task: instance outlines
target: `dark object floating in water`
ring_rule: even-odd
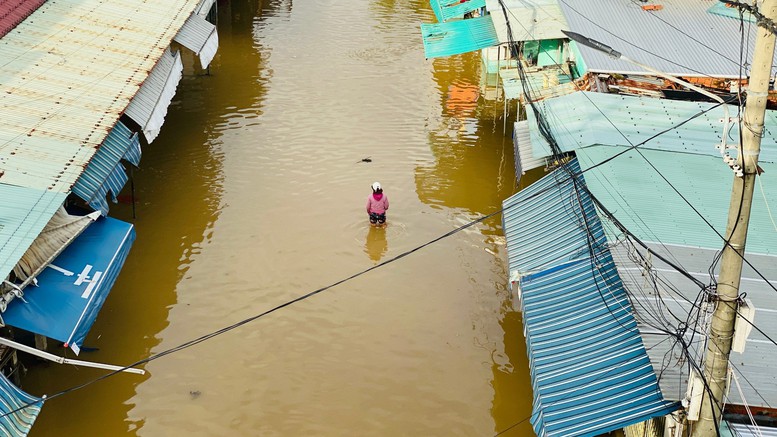
[[[196,399],[197,398],[201,395],[201,391],[197,390],[193,390],[189,393],[190,395],[192,400]]]
[[[364,158],[359,161],[357,161],[357,163],[364,162],[368,162],[366,163],[372,162],[372,161],[371,157],[367,157],[365,158]]]

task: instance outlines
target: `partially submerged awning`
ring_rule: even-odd
[[[43,399],[28,394],[18,388],[8,380],[5,376],[0,373],[0,430],[4,436],[17,437],[22,437],[27,435],[32,427],[38,415],[43,404]]]
[[[168,47],[158,62],[151,71],[149,75],[127,107],[125,113],[141,126],[147,142],[151,143],[158,135],[167,113],[168,107],[171,102],[183,73],[183,66],[179,52],[173,53]]]
[[[124,263],[135,236],[133,225],[106,216],[92,224],[37,277],[38,286],[25,288],[24,301],[15,298],[2,316],[6,324],[62,341],[78,354],[88,331],[94,322]]]
[[[447,56],[469,52],[496,45],[498,41],[492,20],[489,16],[475,18],[443,23],[421,24],[421,30],[426,58]]]
[[[674,411],[680,405],[664,400],[653,368],[642,342],[629,300],[615,266],[599,219],[590,197],[584,189],[585,183],[576,159],[572,159],[565,167],[555,170],[539,181],[504,202],[504,225],[507,241],[509,266],[514,289],[518,291],[522,310],[534,397],[531,421],[537,436],[595,436]]]
[[[90,162],[73,187],[73,192],[86,201],[90,206],[103,215],[107,215],[109,208],[106,197],[110,191],[114,201],[128,179],[124,168],[120,161],[124,159],[137,166],[141,156],[140,143],[137,135],[121,122],[117,122],[106,139],[101,145]]]
[[[485,7],[487,0],[430,0],[431,7],[439,22],[444,22],[454,18],[461,18],[466,13]]]
[[[193,13],[187,20],[179,31],[174,40],[191,50],[199,56],[202,68],[207,68],[218,50],[218,35],[216,27],[208,21],[201,15]]]

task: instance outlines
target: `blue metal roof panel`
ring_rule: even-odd
[[[431,0],[431,6],[439,22],[443,22],[448,21],[454,18],[461,18],[466,13],[485,7],[486,0],[468,0],[463,2],[457,1],[445,1]]]
[[[67,194],[46,190],[39,190],[0,183],[0,236],[0,279],[5,278],[37,237],[65,200]]]
[[[649,358],[642,343],[631,305],[617,271],[599,219],[586,191],[582,189],[584,183],[577,160],[573,158],[564,168],[560,168],[505,201],[503,216],[511,277],[516,279],[522,309],[534,396],[534,412],[531,421],[538,436],[593,436],[673,411],[678,405],[664,400]]]
[[[579,33],[613,47],[624,55],[672,75],[689,76],[707,76],[737,78],[740,74],[740,20],[708,13],[709,1],[666,0],[660,2],[662,9],[657,11],[646,11],[631,2],[619,0],[601,0],[593,4],[588,0],[559,0],[559,4],[571,31]],[[587,47],[579,47],[589,71],[623,73],[646,73],[640,67]],[[752,54],[756,31],[746,32],[745,51]]]
[[[104,197],[110,190],[115,198],[128,179],[120,160],[126,159],[138,165],[140,157],[140,148],[138,136],[122,123],[118,121],[74,186],[72,191],[86,201],[96,210],[100,210],[103,215],[107,215],[108,207]]]
[[[18,388],[8,380],[5,376],[0,373],[0,429],[5,436],[16,437],[20,437],[27,436],[33,425],[38,415],[43,404],[43,399],[28,394]]]
[[[492,20],[489,16],[475,18],[442,23],[421,24],[421,30],[426,58],[441,57],[464,53],[496,45],[498,41]]]

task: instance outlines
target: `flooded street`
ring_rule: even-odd
[[[512,143],[503,131],[502,109],[475,102],[479,71],[477,54],[425,61],[418,23],[435,21],[427,1],[373,0],[354,2],[339,0],[219,1],[219,50],[208,75],[187,70],[157,141],[144,148],[140,170],[135,170],[136,220],[128,201],[111,206],[111,215],[136,224],[137,238],[127,262],[84,346],[100,349],[82,353],[80,359],[117,364],[131,363],[250,317],[403,254],[501,207],[501,201],[515,191]],[[512,311],[507,286],[506,250],[502,243],[501,216],[496,216],[368,273],[205,342],[147,363],[147,376],[121,374],[47,402],[30,436],[155,436],[436,435],[489,436],[508,428],[531,415],[531,389],[520,315]],[[25,390],[37,395],[54,393],[103,375],[104,371],[51,364],[34,364],[23,380]],[[391,203],[386,230],[370,228],[364,207],[372,181],[380,181]],[[502,436],[532,435],[528,419]]]

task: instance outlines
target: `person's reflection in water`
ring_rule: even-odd
[[[377,264],[388,249],[388,244],[386,236],[386,228],[371,226],[370,225],[365,244],[365,251],[371,260],[372,260]]]

